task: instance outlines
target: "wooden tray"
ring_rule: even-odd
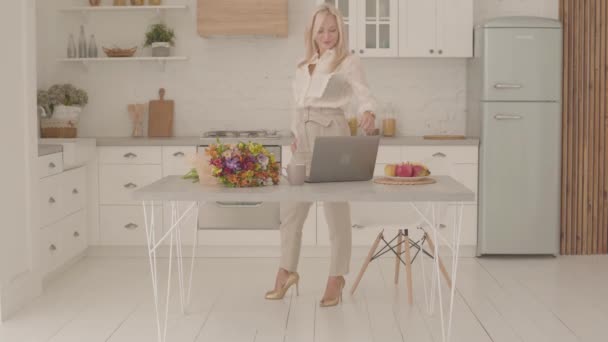
[[[429,177],[416,180],[409,180],[406,178],[402,179],[398,179],[382,177],[378,177],[373,179],[373,183],[388,185],[421,185],[437,183],[435,179]]]
[[[423,139],[430,140],[463,140],[467,138],[463,135],[425,135],[424,134]]]

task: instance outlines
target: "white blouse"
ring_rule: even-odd
[[[360,60],[356,55],[348,55],[334,71],[330,73],[329,69],[336,52],[331,48],[319,58],[316,53],[310,62],[297,68],[293,85],[293,92],[296,110],[304,107],[341,109],[346,111],[353,100],[357,102],[357,115],[369,111],[376,112],[376,102],[369,89]],[[309,73],[309,64],[316,64],[313,74]],[[293,120],[292,128],[295,132],[294,127],[296,120]]]

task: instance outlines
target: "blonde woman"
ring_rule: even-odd
[[[316,136],[336,136],[351,135],[344,113],[344,108],[348,107],[352,100],[356,100],[360,115],[359,126],[368,133],[375,129],[375,102],[369,91],[359,58],[349,54],[345,39],[343,18],[336,8],[330,5],[325,4],[318,7],[312,17],[305,36],[306,56],[297,68],[293,87],[296,110],[291,127],[297,139],[291,146],[294,153],[291,163],[306,164],[308,175]],[[324,202],[324,210],[329,228],[331,247],[330,270],[325,292],[320,303],[321,307],[337,305],[341,299],[342,290],[345,285],[344,275],[348,273],[352,248],[350,210],[348,202]],[[299,275],[296,271],[299,259],[303,224],[312,203],[296,203],[282,203],[281,244],[281,258],[274,289],[266,293],[266,299],[282,299],[289,288],[294,284],[298,290]]]

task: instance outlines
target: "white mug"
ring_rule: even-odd
[[[300,185],[304,184],[306,177],[306,164],[299,164],[291,163],[285,168],[284,168],[287,172],[287,179],[290,185]]]

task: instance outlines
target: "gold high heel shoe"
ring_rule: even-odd
[[[266,299],[273,300],[278,300],[283,298],[290,287],[295,284],[296,290],[296,294],[299,295],[299,276],[297,272],[289,272],[286,282],[281,288],[274,290],[268,291],[265,296]]]
[[[341,283],[340,286],[340,290],[339,294],[336,298],[328,299],[322,299],[320,302],[320,307],[328,307],[335,306],[341,302],[342,300],[342,295],[343,289],[345,286],[345,279],[343,278],[339,278]]]

